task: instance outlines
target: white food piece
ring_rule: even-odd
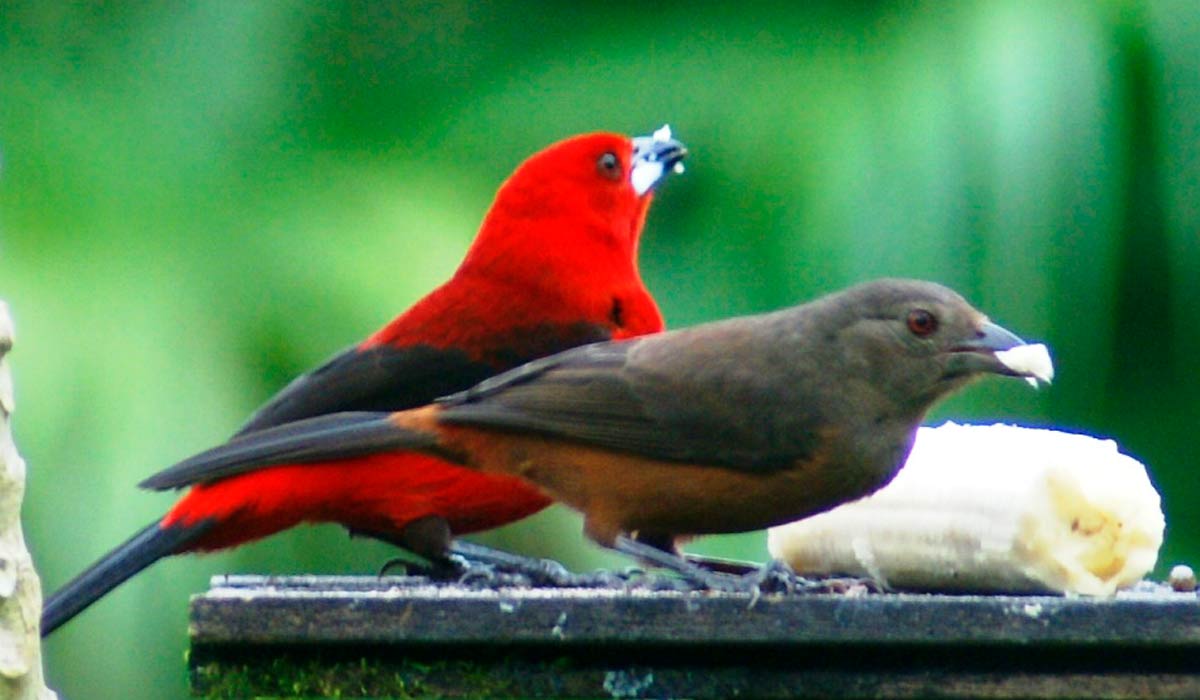
[[[809,518],[769,530],[768,550],[800,573],[868,576],[888,587],[917,590],[967,592],[1055,592],[1106,597],[1139,581],[1156,563],[1165,525],[1160,499],[1142,464],[1119,451],[1113,441],[1057,431],[1005,425],[947,425],[920,429],[907,463],[890,484],[869,497]]]
[[[641,160],[634,167],[630,175],[630,181],[635,192],[640,196],[644,194],[665,175],[665,168],[663,162]],[[672,140],[672,131],[669,124],[665,124],[651,134],[650,141],[654,143],[666,142]],[[682,173],[684,169],[681,161],[675,164],[672,169],[674,173]],[[646,137],[636,137],[635,143],[644,142]]]
[[[639,196],[643,195],[650,190],[652,186],[660,180],[664,174],[664,167],[662,162],[656,161],[640,161],[634,167],[630,176],[630,181],[634,190]]]
[[[1028,344],[1019,346],[1003,351],[999,351],[995,353],[996,358],[1008,368],[1023,375],[1027,375],[1026,380],[1037,389],[1039,380],[1048,384],[1052,381],[1054,374],[1054,367],[1047,347],[1043,344]]]

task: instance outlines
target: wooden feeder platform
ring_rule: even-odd
[[[418,577],[280,577],[231,576],[213,578],[211,590],[192,599],[189,666],[194,693],[202,697],[545,698],[1068,698],[1200,698],[1200,598],[1153,585],[1106,600],[1049,596],[993,596],[878,593],[765,595],[616,589],[482,588],[433,583]]]

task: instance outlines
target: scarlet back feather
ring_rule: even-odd
[[[652,194],[636,195],[626,176],[616,178],[596,166],[605,153],[616,154],[625,174],[631,166],[633,140],[616,134],[598,133],[571,138],[548,147],[521,164],[500,189],[456,275],[358,346],[364,350],[384,345],[402,351],[416,347],[460,353],[499,372],[536,357],[588,341],[658,332],[664,324],[656,304],[644,287],[637,268],[637,245]],[[457,535],[492,528],[532,514],[551,502],[539,489],[507,476],[487,476],[420,455],[391,453],[314,464],[273,466],[192,487],[159,523],[133,536],[48,599],[45,634],[160,557],[175,553],[231,547],[306,522],[336,522],[354,530],[402,535],[405,524],[430,515],[441,516]],[[364,397],[361,376],[352,380],[322,374],[318,382],[301,378],[251,419],[246,432],[309,416],[348,410],[379,397]],[[392,377],[384,403],[425,402],[418,389],[403,386],[403,377]],[[416,387],[443,386],[446,378],[410,377]],[[446,391],[464,390],[479,378],[461,371],[462,384]]]
[[[454,349],[499,371],[583,343],[662,331],[662,314],[642,282],[637,265],[637,244],[652,194],[638,196],[625,176],[614,181],[596,166],[605,153],[615,153],[624,171],[631,167],[632,139],[609,132],[574,137],[549,146],[520,165],[501,187],[456,275],[361,344],[360,351],[385,344],[394,348],[425,347]],[[368,520],[378,532],[400,531],[407,522],[430,515],[442,515],[457,533],[488,529],[519,519],[545,507],[550,501],[538,490],[517,480],[483,475],[410,453],[364,457],[318,465],[282,465],[194,487],[164,519],[164,525],[213,519],[220,523],[189,548],[225,547],[258,538],[305,521],[333,521],[362,530]]]

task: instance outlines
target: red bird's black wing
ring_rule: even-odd
[[[329,413],[351,411],[396,411],[426,404],[437,397],[472,385],[496,373],[498,368],[483,362],[474,361],[462,350],[419,345],[399,348],[387,344],[363,349],[356,347],[343,351],[319,367],[296,378],[253,414],[234,437],[299,420]]]
[[[298,420],[331,413],[353,411],[397,411],[424,405],[439,397],[466,389],[487,378],[532,360],[585,344],[607,340],[612,336],[609,328],[599,324],[577,322],[511,329],[477,340],[471,353],[459,348],[417,344],[404,346],[382,345],[349,348],[316,369],[295,379],[265,404],[244,424],[235,437]]]
[[[247,454],[245,462],[214,467],[190,458],[141,482],[143,488],[160,489],[180,488],[248,472],[269,464],[330,461],[403,448],[404,440],[389,442],[381,427],[372,428],[369,438],[360,426],[364,415],[382,415],[428,404],[440,396],[460,391],[513,366],[589,342],[604,339],[609,333],[605,326],[577,323],[513,330],[483,345],[489,349],[476,360],[462,350],[420,345],[401,347],[384,345],[346,350],[316,369],[297,378],[259,409],[229,442],[215,449],[225,454]],[[306,445],[297,451],[285,446],[297,441]],[[249,457],[269,453],[271,460]],[[347,420],[349,424],[341,433],[336,428]],[[259,441],[250,439],[266,433]]]
[[[388,451],[413,450],[439,455],[436,437],[399,430],[389,419],[392,414],[385,412],[347,412],[319,416],[265,429],[234,438],[223,444],[182,461],[142,481],[139,487],[156,490],[176,489],[246,473],[275,464],[297,464],[344,459]]]

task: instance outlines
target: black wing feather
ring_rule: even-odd
[[[140,487],[157,490],[179,488],[201,482],[210,482],[248,472],[271,464],[321,462],[397,450],[417,450],[439,454],[435,436],[405,430],[392,423],[386,412],[351,412],[326,415],[294,422],[248,434],[191,457],[143,481]]]
[[[352,411],[398,411],[428,404],[438,397],[466,389],[489,377],[532,360],[582,345],[611,339],[611,328],[601,324],[576,322],[572,323],[548,323],[504,329],[474,342],[479,356],[468,355],[464,350],[427,345],[352,347],[337,355],[318,368],[297,378],[259,409],[239,431],[239,435],[323,414]]]
[[[486,363],[474,361],[463,351],[422,346],[397,347],[383,345],[364,349],[354,347],[340,353],[318,368],[295,379],[258,410],[242,427],[235,437],[290,422],[328,413],[354,411],[396,411],[427,404],[439,396],[467,387],[496,373],[496,368]]]

